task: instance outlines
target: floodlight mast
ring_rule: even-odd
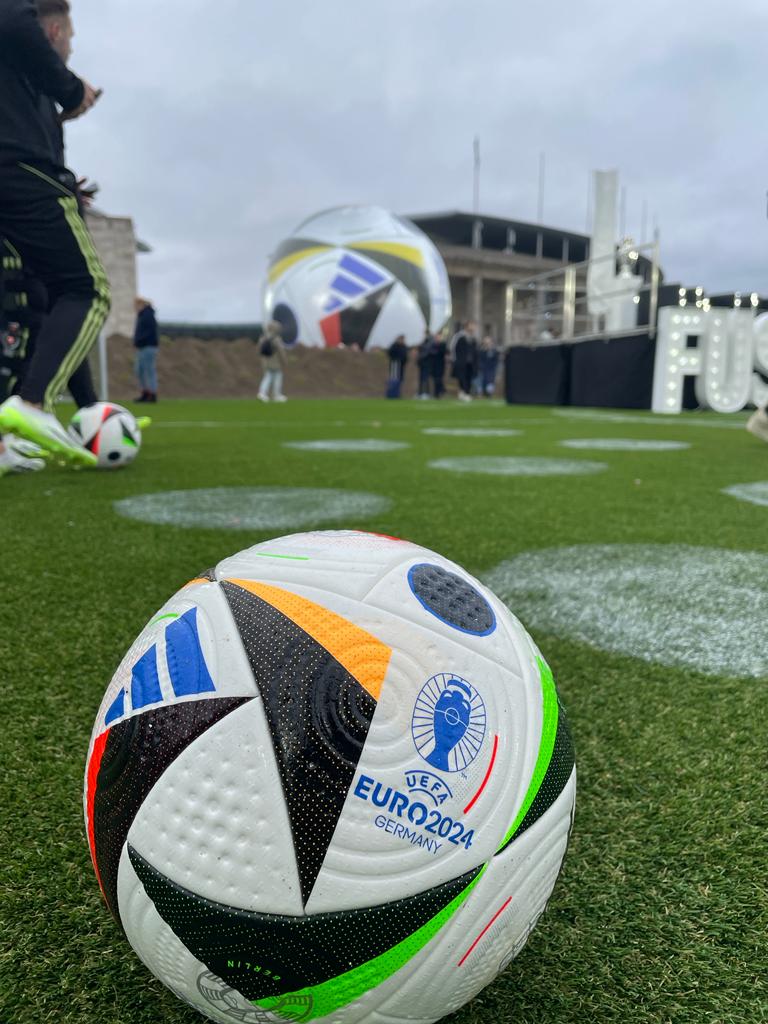
[[[480,139],[477,135],[474,139],[474,179],[473,202],[473,213],[478,216],[480,207],[480,190],[481,160]]]

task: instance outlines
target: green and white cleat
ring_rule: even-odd
[[[4,451],[0,452],[0,477],[7,475],[21,475],[41,471],[46,467],[45,457],[49,454],[31,442],[20,439],[12,435],[6,435],[0,438],[0,442],[4,447]]]
[[[97,458],[71,437],[53,414],[43,411],[24,401],[18,396],[13,396],[0,406],[0,432],[13,434],[39,446],[46,451],[76,466],[97,466]]]

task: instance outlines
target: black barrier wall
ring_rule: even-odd
[[[636,409],[650,409],[652,401],[656,343],[649,335],[607,339],[594,339],[574,344],[548,345],[535,348],[515,347],[508,350],[505,363],[506,381],[506,401],[511,404],[533,404]],[[686,407],[695,407],[695,399],[687,395]]]

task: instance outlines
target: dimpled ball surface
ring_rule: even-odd
[[[565,855],[575,802],[575,765],[571,737],[549,668],[524,628],[498,599],[462,568],[427,549],[391,538],[346,531],[298,534],[257,545],[200,574],[154,615],[123,660],[108,688],[93,730],[85,778],[84,811],[93,861],[108,906],[146,966],[182,999],[216,1022],[431,1022],[459,1008],[496,977],[522,948],[547,903]]]

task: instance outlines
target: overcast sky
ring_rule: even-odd
[[[96,109],[68,128],[69,163],[102,185],[99,205],[110,214],[130,215],[154,253],[140,257],[140,289],[154,299],[163,318],[228,321],[260,319],[260,293],[268,255],[307,215],[344,203],[372,203],[403,214],[472,208],[473,136],[480,136],[483,156],[481,211],[536,222],[540,152],[548,157],[544,223],[585,232],[589,170],[617,168],[627,189],[627,229],[639,236],[644,199],[660,227],[666,278],[713,291],[756,290],[768,295],[768,130],[766,112],[767,0],[646,0],[641,4],[603,0],[539,0],[525,8],[508,0],[357,0],[293,0],[72,0],[77,31],[72,69],[105,91]]]

